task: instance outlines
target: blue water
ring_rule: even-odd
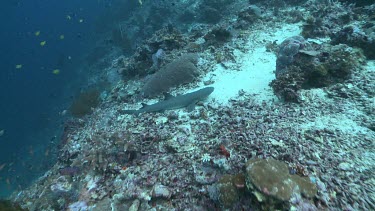
[[[98,36],[95,27],[95,20],[101,14],[112,8],[111,1],[73,0],[9,0],[1,3],[0,12],[1,29],[0,34],[1,47],[0,56],[1,61],[0,65],[0,130],[4,130],[4,134],[0,138],[0,168],[4,165],[0,172],[0,197],[6,197],[10,192],[29,185],[31,181],[41,176],[53,163],[56,158],[56,144],[61,133],[64,117],[60,113],[70,105],[72,97],[83,84],[84,72],[79,73],[85,56],[93,46]],[[60,70],[57,75],[52,72],[56,69]],[[43,41],[47,41],[43,47],[39,44]],[[40,31],[39,36],[34,35],[36,31]],[[21,63],[22,68],[15,68]],[[64,39],[60,39],[60,35],[64,35]]]

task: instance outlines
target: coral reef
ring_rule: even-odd
[[[136,51],[132,56],[126,58],[122,58],[118,60],[115,66],[122,74],[126,79],[131,78],[135,76],[143,76],[147,74],[155,72],[154,63],[152,57],[160,48],[166,53],[175,50],[183,48],[187,43],[187,37],[183,35],[180,31],[173,27],[169,26],[161,29],[154,33],[152,37],[148,38]],[[171,60],[171,58],[165,58],[166,61]],[[159,63],[157,67],[164,65]],[[166,54],[165,57],[169,57]]]
[[[350,78],[353,72],[358,71],[365,60],[365,58],[360,50],[352,48],[344,44],[334,45],[336,46],[326,45],[320,45],[313,47],[300,36],[287,39],[281,43],[277,56],[276,67],[276,79],[271,82],[271,85],[276,95],[281,99],[286,101],[297,102],[299,101],[299,91],[302,89],[306,89],[330,86],[336,83],[342,82]]]
[[[324,4],[318,4],[314,1],[308,1],[307,6],[311,8],[311,12],[307,14],[304,18],[305,21],[303,25],[302,36],[306,38],[322,37],[329,36],[342,28],[342,25],[347,24],[353,20],[353,19],[358,17],[353,11],[353,6],[348,6],[350,5],[345,6],[345,10],[338,2],[328,1]]]
[[[60,152],[65,155],[48,174],[31,187],[14,197],[22,206],[31,210],[47,209],[52,206],[50,196],[59,196],[53,200],[60,202],[55,208],[67,207],[79,201],[85,202],[89,208],[94,204],[100,204],[103,209],[114,207],[125,210],[132,206],[142,210],[157,207],[161,209],[180,209],[199,208],[204,210],[219,209],[221,205],[229,208],[259,209],[263,206],[253,194],[241,193],[246,188],[243,179],[223,175],[243,173],[247,158],[254,162],[261,164],[271,158],[279,160],[270,162],[278,164],[281,160],[291,166],[291,173],[306,175],[314,181],[318,189],[314,205],[319,209],[351,206],[346,200],[356,200],[354,191],[364,191],[371,187],[371,170],[359,163],[362,159],[366,159],[363,153],[372,147],[370,143],[373,133],[359,133],[347,132],[329,125],[314,127],[310,126],[325,116],[344,112],[340,103],[333,104],[327,100],[318,101],[316,96],[306,95],[304,105],[295,105],[255,104],[250,96],[245,95],[240,98],[231,100],[230,105],[213,107],[204,106],[198,109],[198,113],[206,113],[199,118],[193,114],[180,116],[172,110],[163,114],[157,113],[131,118],[122,115],[116,116],[116,110],[121,106],[115,105],[95,111],[84,127],[69,134],[70,140]],[[81,166],[82,170],[73,176],[59,175],[60,168],[67,165]],[[300,207],[311,206],[311,202],[302,197],[292,195],[289,206]],[[72,185],[68,195],[51,194],[50,187],[58,184],[65,188]],[[363,201],[352,206],[371,209],[371,200],[368,195],[363,195]],[[223,192],[228,188],[239,195],[233,195],[226,201],[225,195],[220,195],[220,187]],[[354,116],[356,122],[369,121],[371,117]],[[220,144],[225,145],[226,151],[230,152],[230,158],[221,152]],[[202,162],[201,158],[204,153],[210,154],[210,161]],[[353,153],[346,153],[345,149],[354,148],[360,151]],[[288,170],[282,162],[283,175],[288,175]],[[32,195],[41,196],[29,203]],[[306,191],[301,195],[310,196],[314,194]],[[339,170],[342,166],[350,166],[344,170]],[[103,121],[109,116],[111,121]],[[293,179],[300,176],[290,175]],[[165,117],[164,121],[156,121]]]
[[[111,69],[121,70],[126,80],[115,84],[113,88],[87,117],[65,121],[58,162],[31,186],[12,195],[11,199],[27,210],[64,210],[68,209],[107,210],[351,210],[375,210],[373,169],[375,156],[373,152],[375,135],[374,128],[374,64],[367,61],[366,66],[361,51],[346,44],[331,44],[326,40],[306,40],[300,36],[295,36],[281,43],[277,57],[272,54],[276,45],[286,37],[278,40],[277,33],[298,34],[305,26],[295,22],[313,15],[322,32],[311,32],[310,37],[329,36],[343,26],[370,16],[370,9],[347,7],[335,1],[288,1],[253,1],[262,11],[261,17],[251,22],[257,8],[247,11],[250,3],[246,1],[200,1],[193,5],[191,0],[180,3],[166,1],[149,1],[137,10],[129,23],[129,36],[132,40],[138,35],[143,38],[142,29],[152,37],[139,46],[134,55],[127,57],[123,56],[112,59]],[[285,103],[276,99],[268,101],[241,89],[232,97],[225,98],[225,103],[220,104],[217,96],[200,103],[197,109],[189,113],[177,110],[131,116],[120,112],[126,106],[135,106],[139,101],[138,94],[145,90],[150,96],[177,87],[175,92],[183,93],[189,89],[211,84],[224,95],[227,88],[218,86],[221,75],[215,78],[215,74],[224,72],[232,76],[243,71],[239,66],[244,65],[245,61],[251,64],[245,67],[256,66],[256,62],[268,62],[270,66],[261,66],[261,73],[273,76],[265,84],[275,79],[271,84],[276,94],[285,99],[300,103]],[[181,15],[176,13],[184,6],[190,10],[184,16],[185,24],[201,19],[202,2],[224,14],[209,21],[219,23],[214,26],[208,24],[196,23],[188,26],[185,33],[165,22],[146,27],[151,22],[162,21],[162,12],[170,12],[163,17],[172,19]],[[149,73],[164,74],[175,71],[189,75],[178,79],[178,83],[163,82],[161,89],[156,81],[144,83]],[[152,57],[160,48],[166,53],[159,62],[160,67],[151,68],[153,64]],[[250,58],[242,58],[243,52],[271,57],[254,61]],[[198,52],[200,59],[197,66],[197,56],[187,56],[187,52]],[[343,20],[333,21],[336,13],[342,14]],[[249,21],[246,26],[235,28],[242,21]],[[284,29],[284,24],[292,22],[294,27]],[[251,73],[240,80],[258,76]],[[276,78],[271,74],[276,65]],[[172,8],[164,8],[171,4],[177,4]],[[293,8],[288,4],[299,4]],[[148,10],[144,17],[139,15]],[[360,16],[360,10],[367,12]],[[140,27],[138,33],[133,27]],[[154,8],[156,15],[150,14]],[[186,87],[179,83],[189,83]],[[156,32],[162,25],[163,29]]]

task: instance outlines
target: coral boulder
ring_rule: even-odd
[[[153,97],[164,92],[168,92],[172,88],[184,84],[191,82],[200,74],[196,66],[199,57],[195,54],[186,54],[168,64],[153,75],[151,77],[146,83],[143,89],[143,95],[147,97]]]

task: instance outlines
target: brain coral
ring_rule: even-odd
[[[164,92],[168,92],[171,88],[179,86],[179,85],[191,82],[200,74],[196,66],[198,59],[198,55],[194,54],[186,54],[166,65],[153,75],[151,77],[146,83],[143,88],[142,92],[145,97],[151,97],[155,96]]]
[[[289,172],[288,165],[285,163],[277,160],[271,159],[253,159],[249,160],[246,164],[246,184],[249,190],[255,194],[259,201],[262,198],[266,198],[266,196],[270,196],[277,200],[284,201],[288,201],[292,197],[293,193],[300,193],[307,198],[313,198],[317,192],[317,187],[312,183],[308,177],[301,177],[297,175],[290,175]]]

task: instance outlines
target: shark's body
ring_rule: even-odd
[[[197,91],[181,95],[175,97],[170,95],[165,95],[165,100],[159,102],[154,104],[150,105],[143,104],[142,108],[138,110],[122,110],[121,113],[128,114],[133,114],[137,115],[141,113],[150,112],[161,112],[166,110],[170,110],[187,107],[189,111],[193,110],[196,103],[197,102],[202,100],[209,96],[214,90],[214,88],[212,87],[207,87]]]

